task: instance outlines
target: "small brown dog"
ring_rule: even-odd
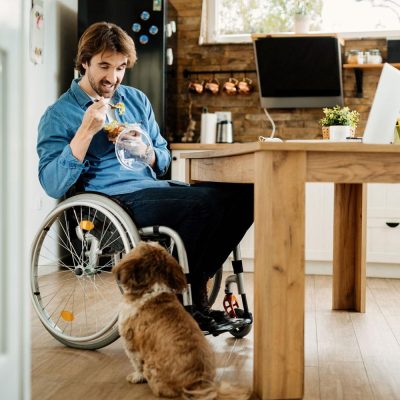
[[[185,276],[176,259],[158,244],[142,242],[116,265],[113,270],[117,279],[124,288],[124,297],[119,316],[119,331],[124,343],[124,347],[133,367],[133,371],[126,379],[132,383],[148,382],[151,389],[156,396],[211,400],[216,399],[246,399],[250,397],[248,391],[227,385],[223,388],[215,383],[216,368],[214,354],[205,337],[194,320],[179,302],[176,294],[184,290],[186,286]]]

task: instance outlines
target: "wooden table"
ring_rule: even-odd
[[[186,176],[189,182],[204,181],[254,183],[255,193],[255,277],[254,294],[255,298],[254,323],[254,389],[261,399],[301,399],[304,393],[304,322],[305,274],[304,268],[305,246],[305,182],[334,182],[333,309],[365,312],[366,248],[366,183],[400,183],[400,145],[374,145],[358,143],[335,143],[285,142],[280,143],[258,143],[236,144],[228,149],[182,154],[186,159]]]

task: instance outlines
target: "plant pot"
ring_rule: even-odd
[[[294,32],[295,34],[299,34],[308,33],[309,31],[311,20],[310,16],[298,14],[294,16]]]
[[[322,136],[324,140],[329,140],[330,138],[330,128],[332,127],[327,126],[323,126],[322,129]],[[355,136],[355,132],[356,128],[352,127],[347,127],[345,128],[350,128],[350,131],[347,137],[353,137]]]
[[[350,126],[330,126],[329,129],[329,140],[334,141],[345,141],[347,137],[351,137],[352,135],[352,127]]]

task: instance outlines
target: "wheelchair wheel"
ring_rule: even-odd
[[[111,271],[113,265],[139,241],[136,229],[124,210],[111,200],[99,195],[84,194],[72,197],[61,203],[47,216],[35,238],[32,248],[31,261],[31,285],[33,305],[44,327],[60,342],[70,347],[85,349],[98,349],[111,343],[119,337],[117,328],[118,306],[121,300],[122,289],[117,285]]]
[[[210,307],[214,304],[218,295],[221,286],[223,269],[222,270],[222,266],[215,274],[207,283],[208,300]]]

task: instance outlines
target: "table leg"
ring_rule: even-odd
[[[255,293],[255,302],[254,383],[254,390],[261,399],[299,399],[303,397],[304,387],[304,258],[306,155],[301,152],[270,152],[264,151],[255,153]]]
[[[333,263],[333,309],[340,310],[354,310],[360,312],[365,312],[366,272],[366,184],[335,184],[334,217],[334,240]]]

